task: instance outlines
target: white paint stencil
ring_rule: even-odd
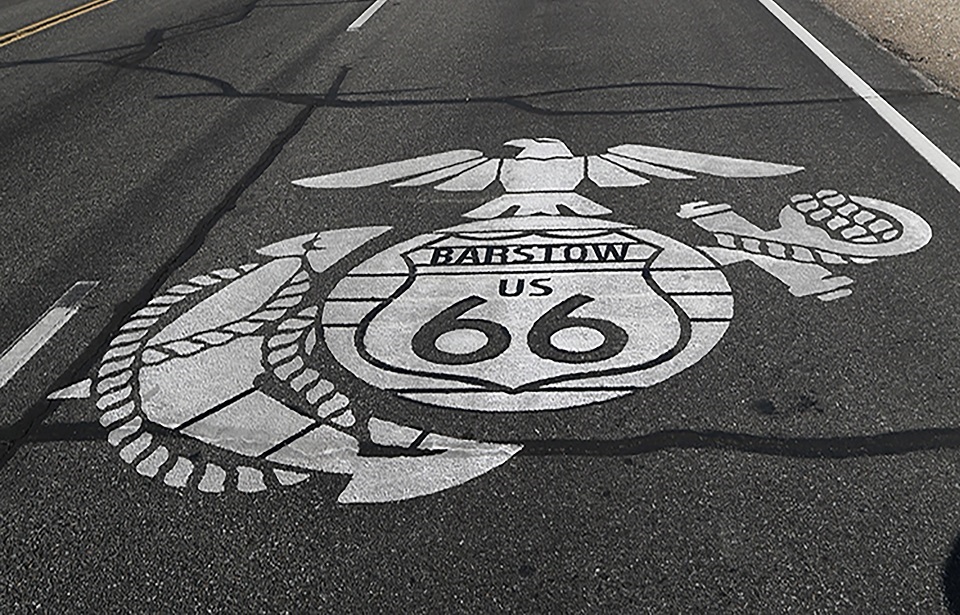
[[[651,183],[651,178],[673,180],[695,179],[693,175],[682,172],[731,178],[773,177],[802,171],[802,167],[640,145],[626,144],[612,147],[602,156],[575,156],[563,142],[552,138],[524,138],[506,141],[503,145],[520,149],[514,158],[487,158],[478,150],[455,150],[427,156],[297,180],[295,184],[310,188],[357,188],[389,183],[398,188],[431,184],[440,191],[483,191],[498,181],[507,193],[464,215],[474,218],[494,218],[517,207],[516,215],[559,214],[558,207],[563,206],[577,215],[592,216],[609,214],[611,210],[575,192],[585,179],[600,187],[634,187]]]
[[[723,267],[750,261],[786,284],[793,295],[833,300],[850,294],[852,279],[833,271],[919,250],[931,239],[931,228],[915,213],[886,201],[826,191],[793,197],[780,211],[780,228],[766,231],[750,223],[727,205],[699,201],[681,206],[678,215],[713,235],[715,245],[692,247],[654,230],[597,218],[611,210],[576,192],[586,180],[598,187],[643,188],[657,180],[690,181],[702,175],[756,180],[800,171],[802,167],[633,144],[618,145],[599,155],[574,156],[560,140],[540,138],[507,141],[521,151],[513,158],[488,158],[477,150],[461,149],[299,180],[296,184],[317,189],[355,188],[384,183],[407,188],[432,185],[440,191],[482,191],[499,186],[503,192],[466,214],[473,222],[385,241],[388,227],[346,228],[296,236],[259,249],[257,262],[204,274],[168,289],[131,317],[114,338],[95,378],[54,394],[60,398],[95,393],[109,442],[139,475],[161,479],[166,486],[214,494],[232,490],[249,493],[301,484],[316,473],[350,477],[338,499],[340,503],[389,502],[437,493],[474,479],[506,463],[523,448],[522,443],[458,439],[375,417],[373,402],[346,394],[330,361],[337,361],[349,374],[397,403],[485,413],[551,412],[602,403],[655,385],[691,369],[720,343],[734,315],[734,297]],[[184,441],[220,452],[227,456],[204,460],[188,453]]]
[[[454,408],[494,412],[554,410],[618,397],[664,380],[692,364],[718,342],[733,315],[733,301],[725,278],[713,262],[698,252],[662,235],[617,223],[582,218],[534,216],[480,221],[429,234],[382,252],[347,275],[326,300],[323,318],[327,342],[334,357],[363,380],[409,399]]]
[[[406,499],[440,491],[472,479],[504,463],[522,448],[515,444],[493,444],[438,436],[355,412],[355,405],[323,376],[316,358],[318,307],[305,305],[305,298],[316,277],[351,252],[390,228],[370,227],[317,233],[285,240],[259,250],[270,260],[199,276],[156,297],[123,328],[104,357],[96,387],[104,427],[111,427],[110,444],[121,447],[120,457],[144,476],[161,478],[169,486],[217,494],[233,488],[245,494],[300,483],[313,472],[351,475],[352,479],[338,501],[345,503],[379,502]],[[226,468],[214,462],[199,466],[187,457],[174,453],[176,438],[163,445],[164,433],[159,427],[249,459],[249,464]],[[165,318],[168,312],[183,301],[194,304],[174,319]],[[367,443],[372,452],[361,452],[361,442]],[[385,453],[376,447],[392,447]]]
[[[830,266],[871,263],[880,258],[895,256],[918,250],[928,243],[932,235],[929,225],[918,215],[902,207],[881,200],[864,197],[848,197],[833,190],[823,190],[814,195],[795,195],[780,213],[780,228],[772,231],[763,231],[732,211],[729,205],[711,205],[703,201],[683,205],[678,215],[713,233],[719,246],[701,248],[723,265],[744,261],[752,262],[783,282],[794,296],[815,295],[823,301],[838,299],[852,293],[848,286],[854,282],[850,277],[833,275]]]

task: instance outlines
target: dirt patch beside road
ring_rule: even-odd
[[[956,95],[960,94],[960,3],[956,0],[819,0],[843,17],[864,29],[868,34],[890,50],[907,61],[915,68]]]

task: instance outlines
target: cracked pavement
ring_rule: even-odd
[[[356,1],[184,0],[149,4],[120,1],[0,49],[0,281],[0,348],[8,348],[78,279],[100,282],[75,315],[0,392],[0,604],[6,612],[230,612],[326,610],[333,612],[937,612],[960,613],[960,426],[957,415],[956,272],[957,191],[756,1],[569,1],[388,2],[357,32],[345,31],[370,4]],[[342,469],[287,486],[263,458],[249,467],[268,476],[264,492],[204,493],[196,475],[184,489],[142,475],[146,454],[123,461],[104,426],[99,374],[128,323],[178,285],[265,258],[257,249],[308,233],[389,226],[391,233],[311,278],[310,300],[324,301],[347,272],[393,245],[460,224],[493,193],[398,189],[306,190],[291,181],[462,148],[509,160],[508,139],[558,138],[578,155],[595,155],[624,142],[804,167],[801,173],[755,179],[698,173],[696,180],[580,190],[614,212],[607,219],[702,249],[712,236],[677,214],[683,203],[727,203],[759,229],[775,229],[792,195],[828,189],[895,202],[927,220],[933,236],[916,252],[836,269],[854,279],[852,295],[830,303],[791,295],[781,281],[747,261],[722,267],[736,306],[729,330],[713,350],[680,374],[617,399],[544,412],[464,412],[395,395],[325,349],[313,358],[340,392],[382,422],[418,430],[417,439],[358,443],[360,460],[435,456],[423,443],[435,436],[520,448],[509,462],[458,486],[409,500],[345,505],[336,500],[352,480]],[[954,160],[960,159],[960,105],[814,1],[785,0],[780,4]],[[155,432],[172,457],[219,468],[248,464],[241,455],[171,430]],[[0,17],[19,27],[63,6],[0,1]],[[48,393],[91,378],[93,399],[49,400]]]

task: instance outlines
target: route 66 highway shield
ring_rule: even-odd
[[[551,216],[487,220],[427,234],[388,249],[352,270],[328,296],[322,320],[328,348],[341,363],[365,381],[413,400],[439,406],[493,412],[532,411],[573,407],[618,397],[669,378],[699,360],[720,340],[732,316],[732,298],[725,277],[711,260],[689,247],[657,233],[614,222]]]

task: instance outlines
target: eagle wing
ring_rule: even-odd
[[[587,176],[600,187],[624,187],[642,185],[650,182],[649,177],[673,180],[693,180],[698,174],[729,178],[754,178],[780,176],[801,171],[803,167],[679,150],[675,150],[636,144],[623,144],[608,149],[607,153],[587,158]]]
[[[585,164],[588,178],[600,187],[630,187],[648,184],[654,178],[673,180],[693,180],[698,174],[730,178],[754,178],[784,175],[801,171],[802,167],[635,144],[624,144],[609,148],[606,153],[586,157]],[[443,191],[482,191],[498,180],[502,167],[502,159],[487,157],[479,150],[459,149],[404,160],[295,180],[294,184],[311,188],[355,188],[383,184],[400,187],[433,185],[435,189]]]
[[[356,188],[388,183],[395,187],[420,186],[434,184],[437,190],[450,191],[482,191],[497,179],[500,166],[500,159],[486,157],[478,150],[460,149],[404,160],[295,180],[294,184],[310,188]]]

